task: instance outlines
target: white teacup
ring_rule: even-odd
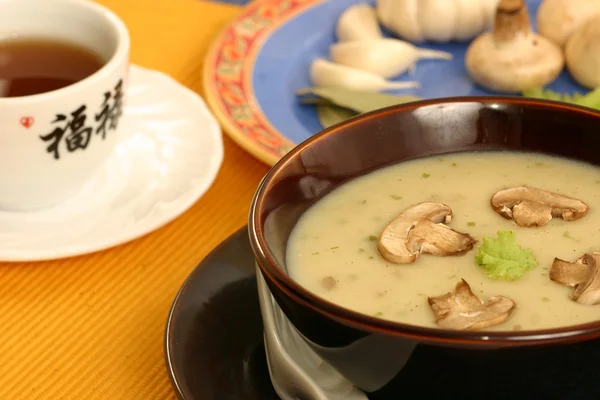
[[[72,43],[90,50],[106,61],[102,68],[91,76],[58,90],[22,97],[0,97],[0,210],[30,210],[55,205],[74,195],[101,166],[112,152],[117,139],[117,129],[122,110],[129,64],[129,35],[123,22],[109,10],[89,0],[0,0],[0,40],[17,37],[58,41]]]

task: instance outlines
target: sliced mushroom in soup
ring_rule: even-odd
[[[403,323],[445,329],[524,330],[541,329],[579,324],[598,320],[600,307],[583,305],[595,301],[597,278],[581,265],[572,272],[555,270],[554,275],[561,285],[548,278],[555,257],[568,263],[580,256],[600,249],[600,226],[594,205],[600,203],[600,168],[587,164],[540,154],[503,152],[454,153],[395,164],[354,179],[326,195],[305,212],[293,230],[288,242],[287,265],[291,277],[313,293],[339,305],[365,314]],[[485,238],[495,237],[500,230],[514,232],[518,245],[535,255],[536,265],[514,281],[493,280],[474,259]],[[441,323],[428,299],[438,299],[449,292],[448,301],[474,300],[469,305],[484,304],[475,313],[491,311],[485,305],[498,306],[483,320],[461,320],[454,317]],[[501,219],[489,202],[494,196],[512,215]],[[456,283],[466,281],[473,296],[456,296]],[[517,219],[524,215],[536,224],[520,223],[514,219],[516,206]],[[507,256],[501,266],[510,265],[516,258]],[[503,256],[501,247],[497,252],[486,257]],[[501,187],[515,190],[498,194]],[[443,309],[443,303],[436,301],[438,309]],[[460,286],[458,294],[468,293]]]
[[[440,256],[459,255],[471,250],[476,240],[467,234],[457,232],[448,227],[452,217],[452,210],[445,204],[433,202],[424,202],[409,207],[403,211],[385,228],[380,236],[378,244],[378,250],[385,259],[395,264],[406,264],[414,262],[421,253],[426,253]]]
[[[575,287],[575,289],[569,296],[570,299],[578,303],[588,305],[595,305],[600,304],[600,253],[595,252],[593,253],[587,253],[574,262],[569,262],[556,258],[553,263],[550,272],[550,279],[555,282],[567,286]]]
[[[508,219],[513,219],[517,225],[526,227],[535,226],[544,226],[554,217],[561,218],[566,221],[571,221],[579,219],[585,216],[588,211],[588,206],[580,200],[563,195],[527,186],[520,186],[498,191],[491,199],[491,205],[496,212]]]

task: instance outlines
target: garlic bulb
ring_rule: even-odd
[[[460,2],[451,1],[446,0],[442,1],[434,0],[422,0],[418,2],[417,13],[417,22],[425,39],[437,42],[448,42],[454,38],[458,20],[457,6]],[[479,12],[479,20],[482,20],[483,11],[472,6],[469,8]],[[474,33],[478,34],[481,30]]]
[[[600,0],[544,0],[541,4],[538,10],[537,19],[538,30],[541,35],[549,39],[558,45],[563,47],[572,33],[590,18],[600,12]]]
[[[568,40],[565,47],[566,62],[569,71],[575,80],[582,85],[592,89],[600,86],[600,14],[598,14],[589,20],[572,34]]]
[[[359,69],[376,74],[384,78],[390,78],[401,74],[414,67],[416,62],[420,59],[441,59],[448,60],[452,59],[452,54],[445,52],[427,49],[418,48],[407,42],[396,39],[391,39],[383,38],[381,39],[355,41],[335,44],[330,47],[330,51],[331,59],[336,63]]]
[[[422,42],[426,40],[438,42],[447,42],[453,40],[465,41],[474,37],[489,27],[498,0],[377,0],[377,14],[382,25],[402,38],[414,42]]]
[[[374,8],[367,4],[363,3],[350,7],[344,11],[338,20],[336,28],[336,35],[339,42],[368,39],[377,39],[382,37],[382,33],[378,22],[376,13]]]
[[[379,76],[369,72],[333,63],[323,59],[316,59],[311,63],[310,74],[311,81],[314,86],[336,86],[354,90],[378,92],[378,91],[404,89],[420,87],[418,83],[413,81],[391,82]]]
[[[425,40],[418,22],[418,15],[417,10],[418,6],[416,0],[378,0],[376,9],[378,18],[382,25],[402,38],[414,42],[421,42]]]
[[[561,49],[549,40],[532,32],[530,26],[527,8],[523,0],[501,0],[496,11],[493,31],[484,33],[474,40],[468,48],[465,58],[466,67],[473,80],[482,86],[492,90],[503,92],[520,92],[534,88],[542,87],[554,80],[560,73],[564,65],[564,60]]]

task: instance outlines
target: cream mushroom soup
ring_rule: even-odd
[[[591,165],[538,154],[502,152],[453,154],[410,161],[382,169],[351,181],[324,197],[303,215],[292,232],[287,248],[287,265],[291,277],[312,292],[343,307],[382,318],[415,325],[453,329],[530,330],[565,326],[600,320],[600,292],[600,261],[597,270],[595,263],[600,247],[600,222],[596,207],[600,193],[600,169]],[[485,268],[476,262],[476,256],[486,237],[498,238],[498,231],[510,231],[523,251],[528,265],[523,275],[510,281],[491,279]],[[480,319],[471,321],[465,318],[475,316]]]

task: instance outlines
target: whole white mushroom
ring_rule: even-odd
[[[565,49],[567,68],[575,80],[582,85],[589,88],[595,88],[600,87],[600,14],[597,14],[573,33],[567,42]]]
[[[568,39],[574,31],[600,11],[600,0],[543,0],[538,10],[537,19],[538,32],[561,47],[565,46]]]
[[[491,90],[508,93],[519,92],[544,86],[553,81],[560,73],[564,65],[562,50],[555,44],[547,39],[531,31],[527,8],[523,0],[501,0],[496,10],[493,31],[485,33],[476,38],[468,48],[465,58],[466,67],[473,80],[480,85]]]

